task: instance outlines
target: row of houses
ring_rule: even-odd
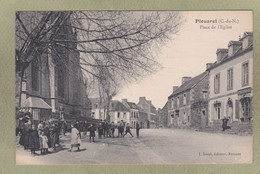
[[[185,128],[207,129],[220,130],[222,126],[223,119],[228,119],[231,129],[241,131],[252,131],[253,110],[252,106],[253,92],[253,32],[245,32],[239,41],[230,41],[228,44],[228,48],[219,48],[216,52],[216,62],[206,64],[206,70],[200,74],[192,78],[190,77],[183,77],[181,86],[173,86],[173,90],[164,108],[160,110],[159,115],[161,120],[161,124],[165,126]]]
[[[125,123],[129,123],[131,127],[135,128],[136,126],[136,122],[140,122],[139,123],[142,128],[154,128],[158,126],[157,123],[158,122],[156,109],[153,105],[151,101],[146,99],[146,97],[140,97],[138,103],[130,102],[126,99],[122,99],[122,101],[114,100],[113,99],[110,103],[109,110],[109,115],[107,115],[105,104],[102,101],[101,103],[99,98],[90,98],[91,104],[91,117],[94,119],[106,120],[110,122],[119,123],[122,119]]]

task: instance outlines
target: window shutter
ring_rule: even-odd
[[[224,105],[222,103],[220,106],[220,111],[221,109],[220,113],[221,115],[220,114],[220,119],[223,119],[224,117]]]
[[[253,117],[253,113],[252,115],[253,111],[253,98],[251,96],[249,104],[249,116],[252,117]]]
[[[235,107],[235,118],[238,119],[239,119],[239,100],[236,100]]]

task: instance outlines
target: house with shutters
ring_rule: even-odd
[[[243,37],[236,41],[230,41],[228,44],[228,48],[220,48],[216,50],[217,57],[217,61],[208,68],[209,74],[209,84],[210,88],[209,97],[209,114],[208,121],[210,126],[221,129],[222,119],[224,118],[228,118],[231,125],[231,129],[237,128],[239,132],[243,129],[248,131],[252,131],[253,107],[252,109],[253,89],[253,32],[244,32]]]
[[[123,103],[125,107],[128,108],[128,109],[130,113],[130,118],[129,123],[132,128],[136,128],[136,123],[138,122],[139,114],[139,109],[137,105],[133,102],[126,101],[128,100],[126,99],[122,99],[122,105]]]

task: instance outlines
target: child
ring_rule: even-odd
[[[46,135],[45,136],[44,131],[43,133],[42,131],[40,136],[42,145],[41,154],[47,154],[48,150],[48,139]]]

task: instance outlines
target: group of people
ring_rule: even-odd
[[[110,123],[106,122],[99,123],[98,128],[98,132],[99,138],[106,137],[110,137],[115,138],[115,131],[117,130],[117,135],[116,137],[124,137],[128,132],[133,138],[133,135],[132,135],[129,123],[125,124],[125,121],[124,123],[122,119],[121,121],[116,124],[113,122]],[[139,137],[139,134],[140,126],[138,122],[136,124],[136,136]]]
[[[77,121],[70,124],[66,123],[66,121],[55,121],[51,120],[40,122],[37,126],[31,123],[31,119],[28,117],[19,120],[19,125],[16,131],[20,137],[19,144],[23,146],[25,150],[30,150],[32,155],[36,155],[35,151],[40,150],[41,155],[47,154],[49,148],[53,148],[55,150],[57,146],[55,146],[60,144],[60,138],[59,140],[61,134],[65,135],[67,131],[70,132],[70,136],[71,140],[70,147],[69,151],[72,151],[73,147],[76,147],[79,152],[80,148],[82,132],[86,135],[87,131],[89,131],[89,142],[95,142],[95,132],[98,131],[98,137],[101,138],[109,137],[112,138],[119,137],[123,137],[127,134],[129,134],[133,137],[129,123],[125,124],[122,120],[116,124],[114,122],[110,123],[106,121],[101,122],[96,124],[89,124],[85,121]],[[137,122],[135,127],[136,129],[136,136],[139,137],[139,133],[140,127],[139,123]],[[114,135],[117,130],[117,136]]]
[[[26,150],[30,150],[32,155],[34,155],[36,150],[40,150],[42,155],[43,154],[47,154],[48,152],[48,148],[51,148],[56,149],[56,144],[57,146],[60,142],[59,141],[59,137],[61,129],[61,125],[58,123],[52,121],[40,122],[36,128],[36,125],[32,124],[30,119],[24,121],[24,120],[19,123],[19,128],[18,135],[20,135],[19,144],[23,146],[25,151]]]
[[[95,139],[95,131],[98,130],[98,134],[99,138],[106,137],[115,138],[115,131],[117,128],[118,132],[118,136],[116,137],[123,137],[127,134],[129,134],[133,137],[129,123],[126,124],[126,126],[122,119],[120,123],[119,121],[118,124],[114,124],[114,122],[110,123],[107,122],[107,121],[99,123],[97,128],[95,125],[91,124],[88,126],[86,130],[90,132],[89,135],[89,142],[95,142],[94,137]],[[76,147],[78,152],[79,150],[80,152],[81,135],[81,131],[79,130],[80,128],[78,127],[79,123],[77,122],[76,124],[72,123],[71,126],[71,145],[69,151],[71,152],[74,146],[75,147]],[[136,124],[136,136],[139,137],[139,131],[141,127],[140,126],[138,122]]]

